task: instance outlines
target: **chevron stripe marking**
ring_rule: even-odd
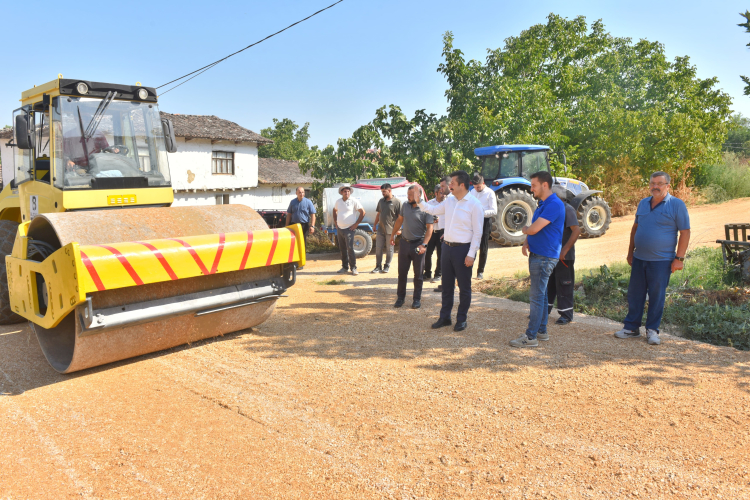
[[[143,281],[133,268],[129,261],[127,259],[120,251],[113,247],[104,245],[95,245],[106,249],[114,254],[137,285],[144,285]]]
[[[202,273],[202,274],[206,275],[210,274],[208,270],[203,263],[194,248],[183,240],[175,239],[171,240],[181,244],[185,247],[193,258],[196,263],[199,267]]]
[[[81,259],[84,264],[98,291],[102,291],[106,289],[103,284],[93,264],[87,255],[82,251],[80,251]]]
[[[212,268],[209,274],[214,274],[217,272],[219,263],[222,255],[225,243],[225,234],[220,232],[219,237],[219,245],[217,251]]]
[[[266,265],[266,266],[270,266],[278,243],[278,239],[279,235],[277,229],[273,229],[273,240],[271,248]]]
[[[178,278],[176,274],[171,267],[165,258],[161,253],[156,247],[149,243],[143,242],[134,242],[144,246],[152,251],[163,267],[172,280],[177,280]]]
[[[241,263],[239,269],[244,270],[250,253],[253,242],[253,233],[249,231],[247,233],[247,243],[244,254],[242,258]]]

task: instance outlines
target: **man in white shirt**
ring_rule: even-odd
[[[455,281],[459,284],[459,303],[454,331],[464,331],[467,326],[467,315],[471,301],[471,274],[477,251],[481,241],[484,213],[483,207],[477,199],[469,195],[470,177],[465,171],[459,170],[451,174],[450,189],[453,195],[446,198],[442,203],[432,206],[424,202],[418,204],[423,211],[432,215],[443,216],[445,220],[445,226],[441,259],[442,269],[442,306],[439,319],[431,327],[438,328],[451,325],[451,313],[454,301]]]
[[[442,241],[445,225],[444,217],[434,216],[434,230],[427,246],[425,257],[425,265],[424,280],[431,279],[432,273],[432,256],[435,251],[437,252],[437,258],[434,275],[431,282],[436,282],[440,281],[442,275],[441,266],[441,257]],[[429,205],[434,206],[444,202],[445,196],[441,188],[440,184],[435,186],[435,197],[427,202]]]
[[[473,173],[472,184],[474,189],[469,193],[479,200],[484,210],[483,231],[479,251],[478,267],[476,279],[482,280],[488,255],[489,244],[489,240],[492,228],[492,222],[497,214],[497,200],[495,192],[484,183],[484,178],[479,172]]]
[[[359,201],[351,197],[352,189],[349,185],[343,185],[338,190],[343,197],[335,202],[333,210],[333,218],[337,228],[337,235],[338,245],[341,253],[342,267],[338,272],[340,274],[347,273],[350,268],[353,275],[358,275],[356,263],[356,257],[353,246],[354,238],[354,234],[365,215],[365,211]]]

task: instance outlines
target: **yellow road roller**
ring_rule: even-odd
[[[155,88],[60,78],[23,92],[20,107],[13,112],[13,176],[0,195],[0,325],[28,320],[49,363],[59,372],[67,373],[255,326],[266,320],[285,291],[295,283],[297,267],[305,264],[304,240],[300,224],[272,230],[253,209],[240,205],[174,207],[167,153],[177,151],[172,122],[160,118]]]

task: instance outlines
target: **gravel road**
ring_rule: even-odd
[[[750,498],[750,353],[665,336],[662,346],[648,346],[644,340],[617,340],[611,335],[619,326],[604,319],[580,317],[573,325],[550,327],[551,340],[535,350],[514,350],[506,344],[524,330],[527,306],[501,299],[477,295],[466,332],[429,329],[439,309],[439,295],[426,286],[422,310],[393,310],[396,274],[347,276],[343,285],[324,285],[339,266],[335,257],[312,260],[270,320],[258,328],[66,376],[58,375],[48,366],[30,329],[24,325],[0,328],[0,458],[0,498],[621,498]],[[576,250],[580,267],[623,259],[632,218],[617,219],[605,238],[583,241]],[[708,242],[722,236],[722,225],[750,212],[750,199],[691,210],[694,240]],[[525,264],[518,248],[492,250],[487,274],[511,273]],[[372,269],[372,255],[360,263],[360,270]]]

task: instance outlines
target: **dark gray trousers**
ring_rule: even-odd
[[[403,299],[406,295],[406,286],[409,269],[413,266],[414,277],[413,280],[414,285],[413,300],[421,300],[423,284],[423,277],[425,258],[425,254],[417,255],[416,250],[424,240],[420,239],[414,243],[410,243],[403,238],[400,241],[398,256],[398,278],[397,297]]]

